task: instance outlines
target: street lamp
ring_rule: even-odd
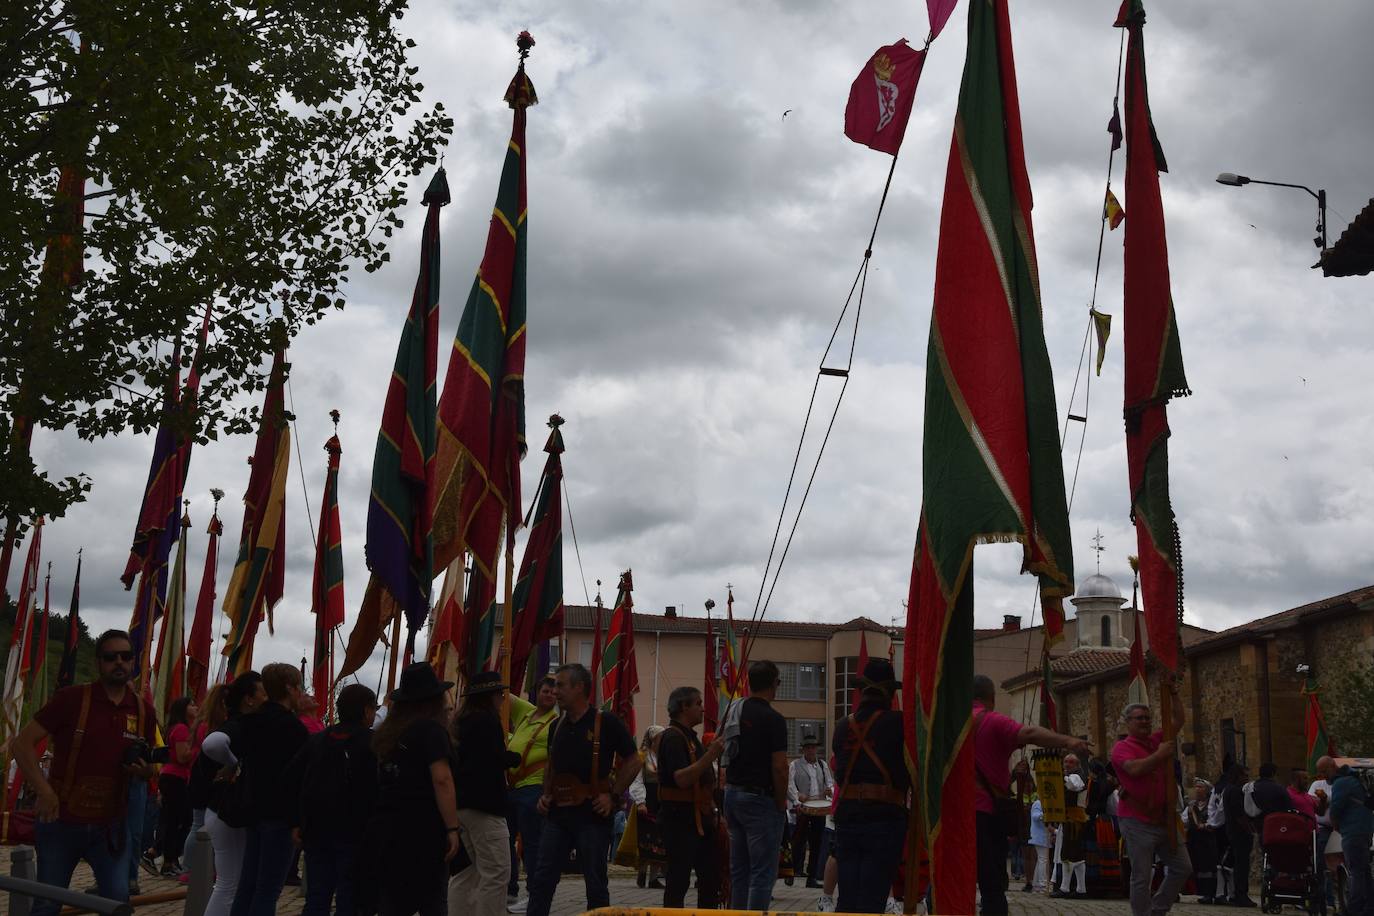
[[[1318,219],[1316,227],[1319,234],[1314,240],[1314,245],[1325,253],[1327,247],[1326,212],[1326,193],[1324,189],[1315,191],[1303,185],[1259,180],[1238,174],[1224,172],[1219,174],[1216,179],[1217,183],[1233,187],[1240,187],[1250,183],[1300,189],[1305,191],[1316,199],[1318,207]]]

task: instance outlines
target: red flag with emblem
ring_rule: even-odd
[[[909,47],[905,38],[876,51],[853,82],[845,112],[845,135],[853,141],[896,157],[905,134],[926,54],[925,50],[916,50]]]

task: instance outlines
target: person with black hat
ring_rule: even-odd
[[[796,825],[792,837],[792,861],[799,874],[805,862],[808,846],[810,850],[810,863],[805,869],[807,888],[820,888],[824,853],[822,849],[826,818],[830,812],[835,783],[828,766],[819,753],[821,742],[814,734],[806,733],[801,742],[802,756],[790,763],[788,792],[789,800],[796,817]]]
[[[698,880],[697,906],[700,910],[716,909],[719,893],[718,849],[716,844],[717,818],[714,798],[715,762],[724,751],[724,742],[718,738],[705,748],[695,731],[705,715],[701,690],[691,686],[679,686],[669,694],[667,711],[671,721],[659,740],[659,824],[667,855],[664,908],[683,908],[692,872],[695,868]]]
[[[839,789],[834,818],[838,884],[837,911],[855,913],[884,913],[890,890],[901,861],[907,826],[909,777],[904,758],[904,739],[901,713],[891,708],[895,691],[901,688],[891,663],[885,659],[871,659],[859,677],[860,701],[858,708],[838,723],[832,743]]]
[[[446,726],[450,711],[447,693],[454,683],[439,680],[430,664],[416,661],[402,671],[399,687],[390,694],[390,713],[374,735],[372,744],[380,765],[380,795],[371,833],[374,844],[373,857],[380,916],[447,916],[448,863],[459,852],[460,840],[450,742]]]
[[[448,906],[451,916],[470,913],[474,916],[502,916],[506,911],[506,886],[510,876],[509,834],[506,817],[507,795],[506,771],[519,763],[519,755],[507,750],[500,714],[501,701],[507,689],[499,672],[489,671],[471,677],[463,694],[464,701],[455,718],[451,732],[456,755],[455,774],[457,814],[463,848],[472,864],[451,877],[448,886]]]
[[[537,809],[547,817],[539,842],[539,860],[530,888],[527,916],[549,916],[553,897],[570,851],[575,847],[585,883],[588,909],[610,906],[607,867],[615,798],[620,798],[641,767],[634,739],[615,715],[590,708],[591,674],[583,664],[571,663],[558,667],[555,677],[557,699],[563,713],[553,728],[543,794]],[[614,760],[615,784],[609,780]]]

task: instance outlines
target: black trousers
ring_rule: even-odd
[[[1187,847],[1194,869],[1194,876],[1197,892],[1200,897],[1211,898],[1215,896],[1217,881],[1217,845],[1215,832],[1204,828],[1194,828],[1189,831],[1187,839]]]
[[[825,817],[804,816],[799,813],[792,837],[792,858],[794,873],[799,876],[803,874],[811,881],[820,881],[824,864],[820,859],[820,855],[825,826]],[[808,847],[810,851],[810,862],[803,868]]]
[[[665,878],[664,908],[683,908],[692,873],[696,872],[698,880],[697,905],[699,909],[715,909],[718,901],[720,881],[714,821],[703,819],[704,836],[698,835],[695,818],[690,808],[681,806],[687,810],[679,811],[677,805],[661,806],[658,820],[667,858]]]
[[[158,834],[158,851],[164,856],[164,863],[179,862],[191,823],[192,816],[187,782],[180,777],[163,774],[158,777],[158,788],[161,799]]]
[[[984,916],[1006,916],[1008,909],[1007,899],[1009,842],[1003,822],[996,815],[978,811],[976,817],[977,882],[982,903],[981,912]]]
[[[1254,835],[1247,832],[1234,832],[1228,831],[1227,835],[1231,852],[1234,887],[1231,900],[1233,902],[1243,901],[1249,898],[1249,879]]]

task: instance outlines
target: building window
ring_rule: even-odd
[[[818,701],[823,702],[825,698],[825,665],[821,663],[801,663],[797,666],[797,694],[796,699],[806,701]]]
[[[549,640],[549,673],[553,672],[562,664],[561,657],[561,649],[560,640]]]
[[[834,695],[833,699],[834,713],[834,718],[837,722],[852,711],[851,704],[852,692],[856,684],[859,673],[857,656],[835,658],[836,671],[834,681]]]
[[[779,700],[798,700],[797,689],[797,674],[798,664],[789,662],[779,662],[777,665],[780,675],[779,685],[775,697]]]
[[[579,646],[579,661],[582,665],[590,668],[592,663],[593,649],[591,640],[582,640]]]
[[[1101,619],[1100,627],[1101,647],[1106,648],[1113,647],[1111,621],[1110,617],[1104,614]]]
[[[826,739],[824,719],[792,719],[787,719],[788,755],[793,757],[801,756],[801,741],[807,735],[815,735],[820,742],[820,753],[823,758],[828,756],[828,743]]]

